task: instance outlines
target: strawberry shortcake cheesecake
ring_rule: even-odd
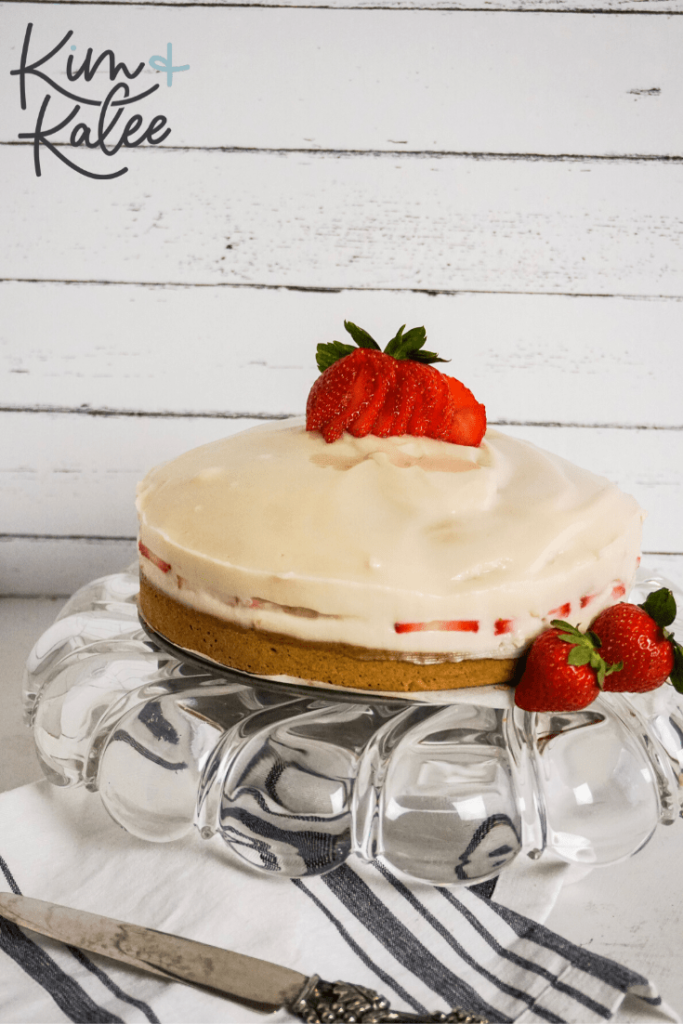
[[[425,329],[400,330],[383,351],[365,331],[347,322],[353,345],[336,342],[318,346],[319,376],[311,389],[305,417],[270,422],[197,449],[152,470],[138,488],[141,614],[152,629],[176,644],[226,666],[251,673],[382,691],[429,691],[513,681],[520,657],[555,618],[583,628],[604,609],[618,602],[630,587],[639,557],[643,513],[635,501],[609,482],[533,445],[486,426],[485,408],[461,382],[437,369],[438,356],[424,350]]]

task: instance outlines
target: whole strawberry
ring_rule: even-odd
[[[623,669],[605,684],[605,689],[612,691],[644,692],[655,689],[671,677],[676,689],[683,689],[683,651],[667,628],[674,621],[676,614],[675,598],[670,590],[663,588],[651,594],[641,606],[623,602],[606,609],[592,622],[591,631],[599,638],[601,655],[608,661],[622,661]]]
[[[306,430],[321,432],[328,444],[338,440],[345,430],[356,438],[372,434],[381,437],[408,435],[424,436],[460,445],[479,446],[486,429],[486,409],[463,384],[428,365],[443,361],[435,353],[424,350],[427,334],[422,326],[405,332],[402,326],[383,351],[368,333],[347,320],[343,324],[358,347],[336,341],[318,345],[316,358],[321,375],[315,382],[308,396],[306,411]]]
[[[607,665],[597,650],[593,637],[560,620],[553,620],[554,627],[541,634],[533,643],[528,655],[524,672],[515,692],[515,704],[526,711],[543,712],[567,712],[580,710],[590,704],[599,694],[606,676],[618,670],[618,666]]]

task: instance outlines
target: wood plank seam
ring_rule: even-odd
[[[604,154],[476,151],[441,149],[400,150],[368,148],[277,147],[196,145],[164,145],[152,146],[145,144],[137,148],[141,151],[174,152],[215,152],[229,154],[314,155],[337,158],[347,156],[368,156],[380,158],[412,157],[416,159],[455,158],[482,161],[578,162],[626,163],[657,162],[683,163],[683,155],[661,153],[628,153]],[[0,146],[15,147],[34,147],[34,142],[19,140],[2,140]],[[53,147],[69,149],[73,148],[70,143],[50,141]]]
[[[130,543],[137,539],[134,535],[126,536],[113,536],[89,534],[75,534],[19,533],[0,533],[0,541],[25,540],[46,540],[69,541],[108,542],[123,542]]]
[[[152,411],[116,409],[97,409],[80,407],[50,406],[35,406],[27,407],[0,405],[0,413],[23,413],[71,415],[83,415],[97,417],[134,417],[238,420],[242,419],[275,420],[285,420],[299,413],[201,411],[197,412],[189,411],[158,410]],[[625,424],[605,422],[573,422],[541,420],[489,419],[488,424],[493,427],[551,427],[563,429],[577,428],[590,430],[597,429],[608,429],[638,431],[646,430],[675,431],[683,431],[683,425],[665,425],[653,423],[633,424]]]
[[[294,4],[254,2],[215,2],[211,0],[180,0],[176,2],[164,2],[160,0],[106,0],[105,4],[97,0],[59,0],[62,5],[77,6],[129,7],[133,5],[142,7],[189,8],[212,8],[217,9],[247,7],[286,10],[294,9],[317,10],[386,11],[410,11],[464,12],[494,14],[531,14],[596,15],[677,16],[683,12],[669,9],[649,10],[602,8],[593,8],[589,6],[576,6],[564,8],[531,6],[525,7],[505,7],[493,8],[481,5],[463,6],[459,5],[445,6],[439,5],[401,6],[397,4],[371,5]],[[34,5],[53,5],[54,0],[31,0]],[[3,0],[7,4],[25,4],[27,0]]]
[[[309,286],[300,284],[220,281],[212,282],[154,281],[83,279],[0,277],[0,283],[37,284],[54,284],[78,286],[85,285],[115,287],[119,286],[158,289],[225,289],[262,290],[330,294],[340,294],[344,292],[365,292],[413,293],[430,297],[443,296],[486,295],[534,296],[586,299],[629,299],[639,301],[683,301],[683,295],[666,293],[655,294],[624,292],[574,292],[502,289],[478,289],[470,288],[454,289],[380,285],[374,286],[343,285],[337,286]]]

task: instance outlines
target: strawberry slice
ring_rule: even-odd
[[[352,425],[374,398],[374,383],[379,375],[374,361],[382,354],[359,349],[329,368],[328,379],[320,376],[311,390],[307,406],[307,429],[320,429],[327,443],[335,441]],[[316,389],[317,384],[323,385]]]
[[[445,439],[450,443],[474,447],[479,446],[484,436],[486,429],[486,417],[484,405],[478,404],[458,409],[454,413],[449,432]]]
[[[407,433],[413,436],[429,436],[435,409],[440,401],[442,408],[446,405],[448,391],[443,374],[427,365],[416,363],[407,363],[406,366],[411,368],[418,387],[418,396],[412,411],[407,427]]]
[[[372,429],[372,433],[376,436],[381,437],[386,437],[390,436],[391,428],[397,413],[399,385],[399,375],[395,367],[394,372],[382,406],[378,414]]]
[[[141,555],[162,571],[164,573],[168,573],[172,568],[171,564],[162,559],[148,548],[142,541],[138,541],[138,548]]]
[[[406,361],[397,364],[397,394],[395,414],[391,424],[390,436],[398,436],[406,434],[409,421],[420,396],[420,385],[410,363]]]
[[[396,633],[404,633],[428,631],[442,631],[479,632],[479,624],[478,620],[434,620],[429,622],[415,622],[395,623],[394,628]]]
[[[514,626],[514,619],[506,619],[500,618],[495,621],[494,628],[494,635],[504,635],[513,632]]]
[[[562,605],[550,610],[547,614],[547,617],[553,616],[553,617],[557,618],[559,617],[566,618],[570,615],[571,611],[571,602],[567,602]]]
[[[447,414],[451,402],[447,376],[435,370],[432,377],[434,389],[430,402],[425,411],[428,421],[427,436],[440,440],[445,439],[450,421]]]
[[[388,393],[393,389],[396,373],[397,364],[395,360],[386,362],[375,359],[372,361],[374,369],[374,376],[371,387],[373,393],[370,399],[354,421],[347,429],[354,437],[362,437],[370,433],[376,433],[374,427],[379,414],[383,406]]]

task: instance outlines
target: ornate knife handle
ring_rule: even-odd
[[[327,982],[313,975],[293,1002],[289,1004],[289,1010],[309,1024],[389,1024],[394,1021],[398,1024],[468,1024],[487,1024],[485,1019],[455,1008],[448,1013],[435,1012],[427,1016],[391,1010],[388,1001],[373,990],[344,982]]]

